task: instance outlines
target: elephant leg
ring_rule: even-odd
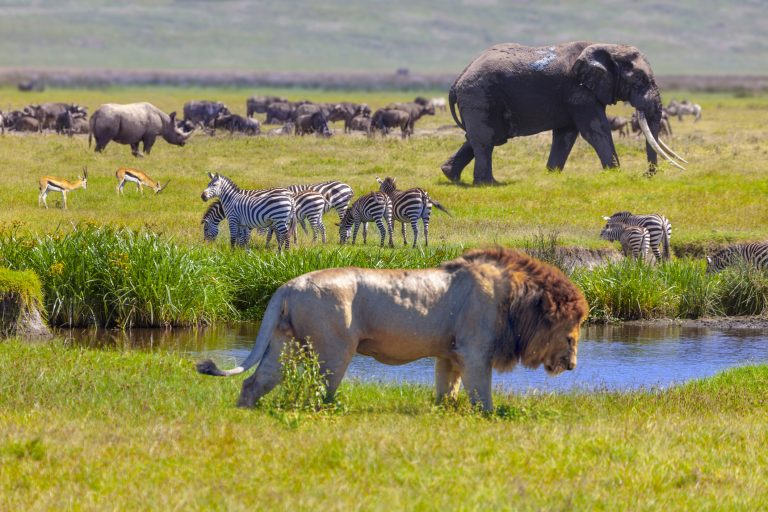
[[[461,381],[459,368],[449,359],[437,358],[435,364],[436,401],[439,405],[447,398],[456,398]]]
[[[610,168],[619,166],[618,158],[611,135],[610,126],[604,111],[596,110],[590,106],[586,106],[574,112],[574,119],[579,132],[582,136],[595,150],[601,162],[603,168]]]
[[[578,131],[574,126],[563,128],[559,128],[552,131],[552,141],[550,153],[546,168],[551,171],[559,171],[563,170],[566,162],[578,135]]]
[[[449,158],[441,167],[441,169],[444,174],[450,181],[455,182],[459,181],[463,170],[475,156],[471,144],[467,141],[465,141],[456,153]]]
[[[241,392],[237,405],[240,407],[253,407],[258,400],[269,392],[280,383],[282,376],[282,367],[279,358],[286,340],[284,336],[275,336],[271,341],[256,371],[249,377],[243,381]]]
[[[495,184],[498,182],[493,178],[492,169],[492,161],[493,145],[490,143],[476,143],[472,145],[475,157],[474,173],[473,184],[477,185],[488,184]]]

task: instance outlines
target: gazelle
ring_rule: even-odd
[[[126,181],[136,183],[139,191],[143,196],[143,186],[146,186],[152,189],[157,194],[166,188],[170,181],[169,179],[162,187],[160,183],[155,181],[142,171],[131,168],[121,167],[116,172],[116,177],[118,181],[117,189],[117,193],[121,195],[123,194],[123,188]]]
[[[39,187],[40,193],[38,199],[38,205],[43,204],[47,210],[46,195],[51,191],[57,191],[62,193],[63,201],[63,208],[67,209],[67,192],[80,188],[87,189],[87,167],[83,167],[83,177],[78,176],[78,180],[73,182],[54,176],[44,176],[39,179]]]

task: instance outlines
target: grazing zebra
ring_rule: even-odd
[[[217,238],[219,231],[219,224],[227,217],[223,207],[219,201],[215,200],[209,206],[203,216],[202,220],[204,240],[212,242]],[[260,197],[266,194],[276,193],[277,194],[291,194],[290,190],[283,188],[273,188],[271,189],[240,190],[244,194],[253,197]],[[240,226],[237,237],[237,245],[243,246],[247,245],[250,238],[250,228]]]
[[[707,257],[707,273],[712,273],[720,271],[731,265],[741,262],[746,263],[759,269],[768,269],[768,241],[762,243],[740,244],[727,247],[720,250],[710,257]]]
[[[321,233],[323,243],[326,243],[326,234],[322,216],[332,207],[328,198],[329,192],[324,195],[313,190],[307,190],[293,194],[296,207],[296,214],[295,218],[301,226],[305,233],[308,233],[304,220],[307,220],[312,228],[313,232],[313,242],[317,241],[317,232]],[[273,232],[271,228],[267,231],[266,245],[269,246]],[[298,244],[296,230],[294,225],[292,229],[293,233],[294,243]]]
[[[322,183],[294,185],[288,187],[294,194],[308,190],[312,190],[324,195],[329,194],[328,198],[332,207],[337,211],[340,221],[343,219],[348,207],[349,202],[353,195],[353,189],[348,185],[338,181],[327,181]]]
[[[662,215],[656,214],[634,215],[628,211],[616,212],[610,217],[603,217],[607,222],[606,227],[611,223],[622,223],[628,225],[644,227],[649,231],[650,239],[650,246],[657,261],[666,260],[670,260],[670,240],[672,233],[672,226],[668,219]],[[658,249],[661,244],[663,252]]]
[[[626,257],[630,255],[636,259],[647,260],[650,250],[650,234],[647,228],[639,226],[633,226],[620,223],[610,223],[600,232],[600,238],[609,241],[620,241],[623,253]]]
[[[363,223],[363,236],[364,244],[367,243],[367,222],[376,222],[381,235],[380,247],[383,247],[387,230],[389,234],[389,246],[394,247],[392,236],[392,203],[388,196],[381,192],[370,192],[356,200],[346,212],[340,224],[340,244],[345,244],[350,235],[353,225],[352,242],[354,246],[360,224]]]
[[[425,245],[428,246],[428,231],[432,205],[450,215],[448,211],[438,202],[430,198],[427,192],[420,188],[413,188],[405,190],[397,190],[394,178],[388,177],[382,180],[376,176],[376,179],[380,185],[380,191],[388,195],[393,204],[393,214],[394,220],[400,221],[404,245],[407,245],[405,223],[410,222],[414,234],[413,248],[417,246],[418,230],[418,220],[422,219]]]
[[[289,250],[290,244],[289,234],[295,215],[295,203],[292,195],[281,193],[270,193],[255,197],[242,192],[229,178],[217,174],[208,173],[211,180],[201,196],[205,202],[217,196],[222,205],[229,223],[231,245],[242,244],[241,228],[273,228],[277,232],[278,244],[278,253],[284,247]]]

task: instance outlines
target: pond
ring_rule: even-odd
[[[542,369],[530,370],[520,367],[511,372],[494,375],[494,387],[515,392],[585,390],[625,390],[667,386],[709,376],[728,368],[749,364],[768,363],[768,329],[721,330],[701,327],[616,325],[584,327],[579,348],[579,363],[576,369],[551,378]],[[212,357],[220,366],[227,368],[244,359],[253,345],[258,329],[258,323],[243,323],[232,325],[221,325],[204,329],[179,329],[173,330],[139,329],[123,332],[98,330],[74,330],[61,332],[76,344],[94,347],[113,347],[143,350],[162,350],[182,353],[195,360]],[[433,361],[427,359],[400,366],[389,366],[364,356],[355,356],[347,373],[346,379],[392,383],[406,382],[433,385]]]

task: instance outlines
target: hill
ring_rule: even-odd
[[[484,47],[507,40],[535,46],[579,39],[630,43],[644,50],[658,74],[765,74],[768,52],[768,18],[763,0],[724,3],[717,0],[681,0],[674,2],[623,0],[587,0],[578,4],[549,0],[507,3],[500,0],[451,0],[438,3],[400,0],[352,2],[328,0],[321,2],[267,2],[229,1],[223,2],[141,1],[118,5],[94,0],[42,0],[25,3],[4,3],[0,7],[0,65],[5,67],[279,71],[391,72],[399,68],[428,73],[457,73]]]

